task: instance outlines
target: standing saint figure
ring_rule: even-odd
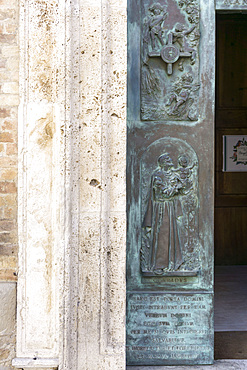
[[[148,19],[149,20],[145,20],[145,24],[146,30],[144,33],[144,43],[145,41],[148,45],[149,43],[149,39],[151,42],[152,51],[159,51],[160,47],[160,43],[163,47],[165,43],[163,39],[163,24],[168,14],[165,9],[166,8],[162,6],[158,3],[156,3],[149,7],[150,15]]]
[[[150,270],[157,274],[162,274],[167,271],[175,271],[181,266],[184,261],[183,259],[177,219],[182,215],[182,207],[178,196],[183,194],[183,184],[178,174],[173,171],[174,167],[169,154],[165,153],[158,158],[158,167],[151,176],[151,186],[149,199],[147,209],[144,218],[142,227],[149,241],[150,255]]]

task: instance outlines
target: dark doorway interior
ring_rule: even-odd
[[[247,359],[247,232],[247,172],[223,172],[223,135],[230,135],[247,136],[247,46],[246,42],[247,26],[247,14],[238,13],[238,14],[228,13],[224,14],[217,14],[216,59],[216,101],[215,142],[215,230],[215,359],[223,358],[242,359]]]

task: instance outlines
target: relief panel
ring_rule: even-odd
[[[162,138],[150,145],[142,157],[141,164],[141,205],[142,237],[140,253],[140,266],[143,277],[180,276],[197,276],[200,270],[201,250],[198,233],[198,162],[196,154],[192,148],[186,142],[179,139],[171,138]]]
[[[200,87],[199,78],[199,42],[200,38],[199,19],[199,5],[198,0],[163,0],[156,2],[149,0],[145,0],[142,5],[141,36],[141,120],[156,120],[195,121],[198,117],[197,105],[198,99],[198,91]]]
[[[127,236],[127,307],[126,336],[127,365],[192,365],[213,363],[213,170],[214,90],[214,28],[215,10],[213,1],[200,5],[200,0],[129,0],[128,19],[128,97],[127,194],[128,231]]]

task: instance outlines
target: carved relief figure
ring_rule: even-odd
[[[194,64],[195,62],[196,54],[196,50],[190,47],[188,43],[187,36],[188,35],[195,29],[195,25],[193,25],[190,29],[186,30],[186,27],[183,25],[179,23],[177,23],[175,27],[175,29],[172,33],[173,35],[173,40],[174,44],[176,41],[180,46],[180,52],[186,52],[191,53],[191,64]]]
[[[189,160],[187,156],[185,155],[183,155],[178,158],[178,163],[180,167],[177,168],[172,171],[176,172],[179,176],[179,178],[181,182],[183,185],[183,194],[187,194],[189,192],[193,185],[191,180],[188,178],[190,178],[192,174],[192,170],[196,164],[194,162],[190,167],[189,164]]]
[[[174,166],[170,153],[164,153],[157,158],[158,165],[149,178],[149,186],[147,176],[145,182],[149,188],[143,208],[142,231],[142,246],[140,251],[141,263],[141,269],[145,276],[160,276],[182,271],[190,271],[198,269],[199,257],[198,250],[199,246],[196,217],[198,204],[195,186],[195,178],[197,162],[193,155],[194,161],[186,152],[177,156],[177,161],[178,165]]]
[[[192,120],[194,119],[195,113],[194,111],[195,107],[190,108],[194,102],[194,98],[192,93],[199,89],[200,85],[198,84],[193,84],[193,77],[191,73],[186,73],[174,83],[173,87],[173,91],[171,91],[171,95],[169,97],[166,105],[170,108],[166,111],[169,116],[178,116],[188,118]]]
[[[194,64],[196,56],[196,50],[190,46],[187,36],[195,30],[196,26],[195,24],[188,28],[184,25],[180,23],[176,24],[174,29],[168,32],[168,40],[165,40],[164,34],[164,22],[168,15],[168,13],[165,6],[161,6],[160,3],[155,3],[148,8],[150,15],[144,19],[144,35],[143,39],[144,57],[144,63],[148,63],[148,57],[161,57],[168,65],[167,71],[168,75],[172,75],[172,64],[176,62],[180,58],[187,57],[191,57],[191,63]],[[174,44],[178,43],[179,47]]]
[[[150,8],[149,6],[150,15],[146,21],[146,31],[144,36],[144,40],[148,45],[150,40],[151,40],[151,44],[152,48],[153,51],[158,49],[159,51],[160,44],[164,46],[163,33],[163,24],[167,16],[167,12],[165,11],[165,7],[163,7],[158,3],[154,3]]]
[[[169,155],[165,153],[158,158],[158,167],[152,176],[151,182],[150,197],[147,210],[143,222],[143,226],[146,230],[146,233],[149,234],[151,253],[150,254],[150,267],[156,274],[163,273],[165,269],[168,271],[177,270],[183,262],[177,219],[181,215],[182,211],[180,201],[177,196],[183,193],[183,184],[176,171],[173,171],[174,167],[171,159]]]
[[[162,6],[158,3],[154,3],[153,5],[148,8],[149,14],[144,20],[144,24],[143,51],[143,55],[142,59],[144,67],[142,69],[142,90],[146,96],[150,96],[152,94],[157,101],[161,94],[160,84],[159,77],[155,70],[148,62],[150,55],[154,55],[158,53],[161,46],[164,45],[163,33],[164,27],[164,22],[167,16],[166,7]]]

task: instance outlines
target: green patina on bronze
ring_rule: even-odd
[[[134,365],[156,365],[209,364],[213,362],[213,152],[213,82],[213,57],[214,50],[210,28],[214,29],[214,10],[212,1],[205,5],[203,0],[129,0],[128,7],[128,142],[127,185],[128,199],[127,272],[127,363]],[[200,18],[202,8],[204,12],[202,22]],[[201,68],[202,54],[204,61]]]
[[[150,145],[141,157],[141,210],[142,230],[140,256],[142,276],[148,277],[153,276],[197,276],[201,268],[201,257],[202,251],[199,239],[198,230],[198,162],[197,157],[193,149],[187,144],[183,140],[171,138],[161,138]]]
[[[198,80],[199,76],[199,41],[200,37],[199,22],[199,5],[198,0],[180,0],[178,1],[170,0],[159,2],[155,2],[151,0],[142,1],[141,12],[141,112],[141,118],[144,120],[187,120],[195,121],[198,117],[198,90],[200,85]]]
[[[127,325],[129,329],[127,335],[127,363],[134,365],[144,365],[148,364],[159,365],[167,364],[174,365],[181,363],[190,365],[196,363],[206,364],[212,362],[213,354],[212,337],[213,325],[212,304],[212,294],[169,294],[145,292],[135,292],[127,294],[127,306],[128,314]]]

